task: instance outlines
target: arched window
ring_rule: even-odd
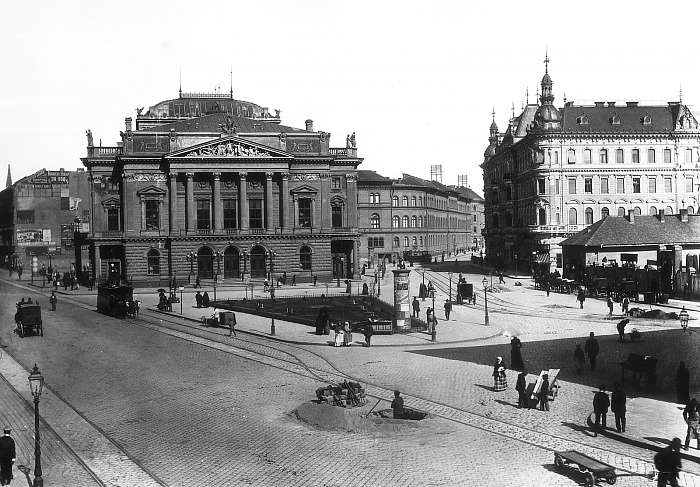
[[[396,215],[395,214],[392,218],[392,227],[395,228],[400,228],[400,217]]]
[[[649,215],[657,215],[658,211],[656,207],[655,206],[651,206],[649,209]]]
[[[638,207],[634,207],[633,212],[635,216],[641,216],[641,208],[637,206]]]
[[[674,214],[674,211],[672,207],[668,206],[665,210],[665,215],[670,215]]]
[[[695,211],[693,206],[689,206],[687,212],[692,215],[695,214]]]
[[[423,218],[424,217],[420,216],[418,218],[418,227],[421,228],[423,227]]]
[[[393,196],[392,199],[392,206],[394,207],[398,207],[399,205],[399,200],[398,196]]]
[[[607,149],[600,149],[599,154],[599,162],[602,163],[607,163],[608,161],[608,153]]]
[[[403,196],[402,201],[402,206],[406,207],[407,205],[408,207],[408,198],[407,196]]]
[[[413,207],[417,206],[417,199],[414,195],[411,199],[411,206],[413,206]]]
[[[404,236],[403,241],[404,247],[409,247],[409,238],[408,236]]]
[[[148,275],[160,275],[160,255],[158,251],[153,249],[148,252],[147,257],[147,271]]]
[[[421,196],[420,195],[418,199],[419,203],[419,206],[422,207],[423,205],[423,197]]]
[[[538,224],[541,225],[546,225],[546,210],[543,208],[539,208],[538,211]]]
[[[585,225],[589,225],[593,223],[593,208],[589,207],[585,209]]]
[[[607,207],[603,207],[601,210],[601,218],[604,218],[609,216],[609,210]]]
[[[414,247],[417,246],[417,237],[413,236],[415,237],[412,237],[412,244]]]
[[[411,227],[417,227],[417,218],[415,215],[411,217]]]
[[[311,270],[312,254],[310,247],[306,246],[302,246],[300,250],[300,265],[302,270]]]
[[[570,208],[569,211],[569,224],[572,225],[576,225],[577,223],[577,212],[575,208]]]
[[[624,217],[626,213],[626,211],[624,207],[619,207],[618,210],[618,217]]]
[[[409,227],[409,217],[407,216],[403,216],[402,219],[402,227],[407,228]]]
[[[399,247],[400,245],[400,241],[399,237],[394,237],[393,240],[393,247]]]
[[[370,227],[373,229],[379,229],[380,227],[380,219],[379,215],[375,213],[370,216]]]

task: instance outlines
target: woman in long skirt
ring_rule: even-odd
[[[505,391],[507,388],[507,380],[505,370],[505,365],[503,361],[502,357],[497,357],[496,361],[494,365],[493,373],[494,383],[494,391],[496,392]]]

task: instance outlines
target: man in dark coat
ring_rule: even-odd
[[[367,346],[368,347],[372,346],[371,345],[371,338],[373,335],[373,330],[372,325],[369,323],[364,326],[363,332]]]
[[[678,487],[678,474],[681,469],[680,449],[681,441],[679,438],[673,438],[671,444],[659,452],[654,457],[654,463],[659,473],[657,486],[666,486],[669,482],[672,487]]]
[[[10,485],[13,476],[12,471],[13,464],[16,460],[15,442],[10,435],[11,431],[9,428],[5,428],[3,436],[0,439],[0,485]]]
[[[445,317],[446,320],[449,320],[450,315],[452,307],[451,302],[448,300],[446,300],[444,305]]]
[[[522,370],[518,375],[515,388],[518,393],[518,408],[528,408],[528,400],[526,392],[527,385],[526,382],[527,374],[525,370]]]
[[[195,297],[196,302],[196,306],[197,308],[201,308],[202,306],[202,296],[199,291],[197,291]]]
[[[511,340],[511,366],[513,370],[523,370],[524,364],[521,352],[522,344],[520,340],[516,335]]]
[[[599,352],[599,346],[598,342],[594,337],[594,332],[590,332],[589,338],[585,344],[585,352],[589,359],[591,367],[591,370],[595,370],[596,366],[596,362],[597,356]]]
[[[629,319],[626,318],[622,320],[617,324],[617,329],[619,336],[619,341],[620,343],[624,343],[624,339],[625,325],[629,323]]]
[[[404,400],[400,395],[400,391],[396,390],[394,393],[395,397],[391,404],[393,412],[393,419],[402,419],[404,415]]]
[[[585,300],[585,291],[582,289],[578,292],[577,299],[580,303],[580,309],[583,309],[583,305]]]
[[[544,374],[539,394],[539,409],[542,411],[549,411],[549,399],[550,387],[548,374]]]
[[[600,385],[599,390],[594,396],[593,404],[595,419],[594,432],[594,436],[597,436],[599,431],[606,429],[606,417],[610,404],[609,397],[605,391],[606,387],[605,385]],[[601,419],[602,421],[602,430],[601,427]]]
[[[205,291],[202,297],[202,306],[206,308],[209,307],[210,299],[207,291]]]
[[[611,398],[611,411],[614,413],[617,432],[625,432],[626,424],[626,394],[619,383],[615,383]]]
[[[413,313],[413,317],[418,318],[420,314],[420,304],[416,296],[415,298],[415,295],[412,304]]]

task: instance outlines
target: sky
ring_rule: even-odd
[[[0,25],[0,169],[10,164],[15,181],[42,168],[76,170],[86,151],[85,130],[92,129],[96,145],[115,146],[126,117],[136,117],[135,107],[147,107],[177,96],[180,73],[184,92],[228,91],[232,69],[234,97],[281,111],[282,124],[303,128],[305,119],[314,119],[314,129],[332,133],[331,147],[344,147],[346,134],[356,132],[358,154],[365,159],[361,166],[395,178],[405,173],[429,179],[431,164],[442,164],[444,184],[457,184],[457,174],[467,174],[469,187],[481,194],[483,185],[481,168],[493,109],[500,129],[504,130],[514,105],[517,116],[528,88],[531,102],[544,72],[545,50],[549,55],[556,105],[561,107],[564,94],[573,102],[626,101],[660,104],[681,99],[692,107],[700,101],[700,48],[693,25],[700,9],[695,2],[616,2],[592,0],[586,2],[378,1],[209,1],[46,1],[5,3]]]

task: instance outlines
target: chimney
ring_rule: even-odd
[[[665,223],[665,218],[664,211],[663,209],[659,209],[658,212],[659,220],[661,223]]]
[[[628,219],[631,224],[634,224],[635,222],[635,217],[634,210],[629,210],[628,213]]]
[[[306,131],[312,132],[314,131],[313,126],[313,122],[311,119],[307,119],[305,122],[306,126]]]
[[[687,223],[688,221],[688,210],[686,209],[681,209],[679,210],[680,214],[680,221],[684,223]]]
[[[127,132],[132,131],[132,118],[130,117],[126,117],[125,120],[125,129]]]
[[[627,107],[638,107],[638,103],[640,102],[634,101],[627,101],[626,103]]]
[[[595,106],[598,107],[603,107],[605,104],[606,103],[601,101],[598,101],[594,102]]]
[[[607,101],[608,107],[615,107],[616,103],[617,102],[612,101],[609,101],[608,103]]]

